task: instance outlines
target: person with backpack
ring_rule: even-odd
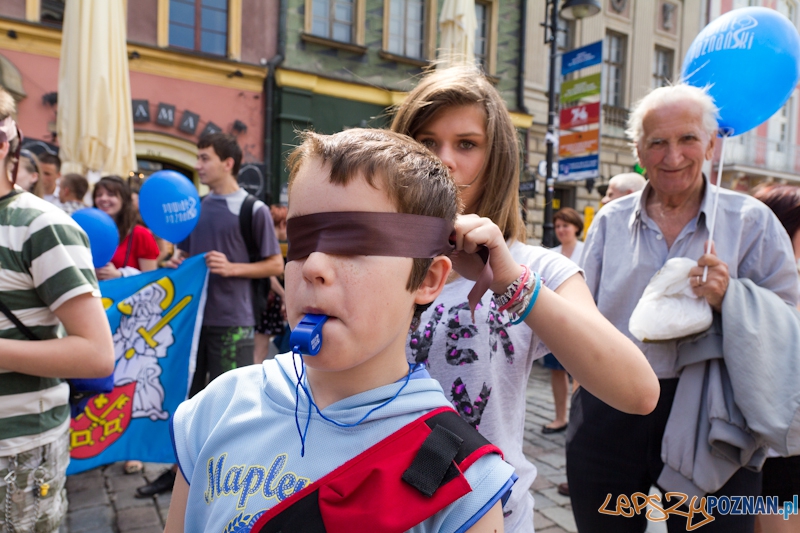
[[[165,266],[176,268],[188,257],[204,254],[210,274],[208,284],[205,309],[198,347],[196,368],[189,392],[191,398],[206,387],[208,382],[227,371],[253,364],[254,352],[254,327],[256,323],[253,307],[253,280],[259,280],[282,274],[284,263],[268,207],[241,188],[236,179],[241,163],[242,152],[234,137],[223,133],[203,135],[197,143],[198,153],[195,168],[201,183],[208,186],[211,192],[202,200],[200,218],[194,230],[183,242],[177,244],[174,256]],[[137,489],[138,497],[147,497],[171,490],[175,477],[175,467],[146,486]]]
[[[65,378],[105,378],[114,370],[114,351],[111,333],[100,297],[87,235],[69,216],[52,204],[14,186],[19,164],[19,150],[22,139],[14,119],[14,99],[0,87],[0,250],[0,407],[0,531],[57,532],[67,509],[65,482],[69,460],[70,388]],[[59,323],[64,326],[66,336],[58,338]]]

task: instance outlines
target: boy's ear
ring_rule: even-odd
[[[445,285],[452,268],[451,260],[445,256],[438,256],[432,259],[432,262],[420,287],[415,292],[415,304],[428,304],[432,302],[439,296]]]
[[[235,164],[233,157],[228,157],[222,161],[223,164],[228,173],[233,174],[233,168]]]

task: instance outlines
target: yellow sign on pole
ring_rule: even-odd
[[[586,206],[584,209],[584,228],[583,237],[585,241],[585,239],[594,217],[595,213],[595,209],[591,206]]]

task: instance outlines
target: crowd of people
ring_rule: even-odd
[[[0,247],[10,257],[0,262],[0,299],[44,340],[33,350],[5,310],[0,318],[0,391],[0,432],[0,524],[53,532],[65,511],[63,483],[68,453],[65,378],[107,374],[113,364],[110,333],[90,326],[103,318],[96,282],[164,267],[177,268],[189,256],[204,255],[210,275],[194,379],[170,424],[178,463],[136,493],[140,498],[174,490],[166,531],[243,528],[254,531],[297,530],[301,525],[369,523],[374,531],[533,531],[535,465],[523,454],[526,389],[532,366],[539,358],[550,371],[556,418],[541,428],[542,433],[567,432],[567,481],[557,489],[569,497],[579,532],[644,532],[648,516],[599,512],[607,498],[659,491],[716,497],[775,495],[784,503],[800,492],[800,352],[800,187],[771,184],[749,195],[716,189],[702,170],[715,151],[718,110],[706,91],[681,84],[652,90],[632,111],[627,132],[644,172],[614,176],[588,229],[579,212],[565,206],[553,216],[560,246],[551,250],[530,244],[519,206],[519,149],[516,131],[498,90],[474,68],[458,67],[429,72],[395,110],[387,130],[353,129],[329,135],[306,132],[289,159],[289,205],[270,207],[241,189],[236,179],[243,155],[234,137],[220,133],[200,137],[196,175],[208,188],[195,231],[171,250],[143,225],[136,207],[137,182],[104,176],[91,191],[92,204],[115,219],[120,243],[110,263],[93,270],[85,236],[67,214],[81,207],[89,185],[81,175],[59,176],[60,160],[21,150],[10,97],[0,91]],[[675,256],[695,260],[684,290],[713,309],[713,326],[700,334],[656,343],[640,342],[628,330],[629,319],[653,276]],[[792,532],[798,517],[724,513],[710,509],[707,532]],[[324,339],[316,356],[289,334],[303,320],[320,321]],[[690,514],[673,513],[667,523],[670,532],[692,530]],[[31,412],[31,397],[52,407],[48,412]],[[31,420],[11,431],[10,418]],[[126,472],[141,471],[141,463],[128,461]],[[281,355],[268,357],[271,338]],[[45,491],[37,471],[48,472]],[[67,336],[55,338],[59,322]]]

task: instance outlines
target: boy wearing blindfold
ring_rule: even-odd
[[[176,481],[165,531],[299,531],[464,532],[502,531],[502,507],[515,478],[512,467],[503,461],[499,451],[457,416],[437,383],[422,366],[406,363],[405,344],[410,325],[440,293],[451,271],[450,240],[458,209],[457,189],[444,164],[420,145],[404,135],[376,130],[351,129],[331,136],[308,133],[290,158],[288,231],[289,249],[285,277],[288,320],[294,330],[305,315],[323,316],[322,344],[317,355],[301,355],[301,346],[261,365],[237,369],[218,377],[205,390],[179,407],[172,421],[174,443],[181,472]]]

